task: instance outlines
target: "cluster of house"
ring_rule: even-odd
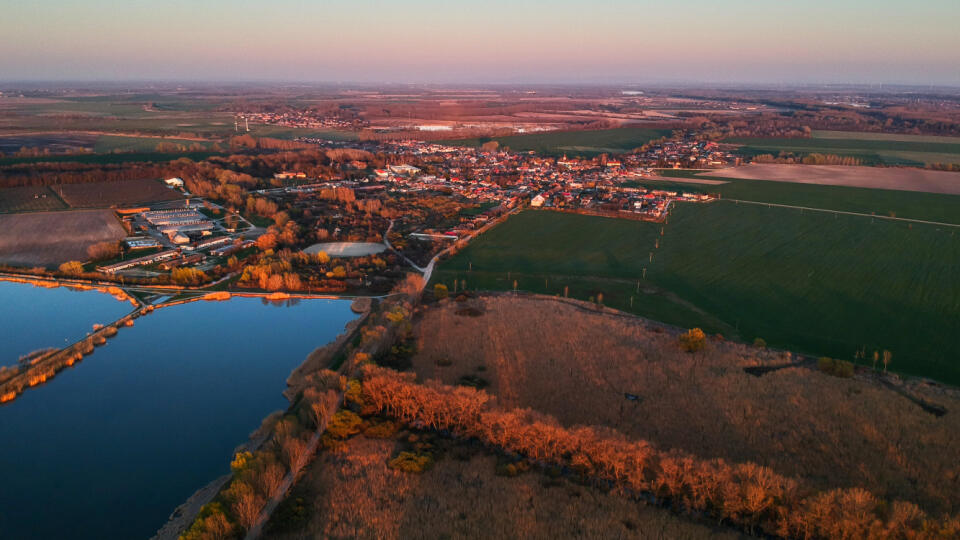
[[[299,110],[295,111],[270,112],[248,113],[236,113],[236,116],[243,118],[245,123],[255,123],[288,127],[313,129],[324,128],[348,128],[365,127],[369,123],[361,119],[346,119],[310,110]]]

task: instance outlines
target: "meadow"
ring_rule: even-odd
[[[761,337],[772,346],[850,360],[861,350],[867,363],[875,351],[891,350],[894,360],[891,368],[903,373],[926,376],[954,384],[960,383],[960,365],[956,362],[960,343],[960,283],[956,279],[960,257],[960,238],[955,229],[848,216],[719,201],[707,205],[678,204],[665,225],[541,211],[525,211],[485,234],[439,266],[432,281],[463,288],[490,290],[520,290],[585,299],[682,327],[695,327],[748,342]]]
[[[732,138],[724,142],[742,145],[737,152],[747,157],[765,154],[777,155],[781,152],[793,153],[799,156],[804,156],[812,153],[833,154],[860,158],[865,165],[887,165],[922,166],[933,163],[960,163],[960,138],[916,136],[896,134],[886,134],[826,131],[814,131],[810,138]]]
[[[490,138],[475,138],[443,141],[444,144],[477,147],[492,140],[514,151],[534,151],[539,154],[548,156],[593,157],[604,153],[615,154],[630,151],[658,138],[670,135],[671,131],[666,129],[630,128],[617,128],[601,130],[543,132]]]

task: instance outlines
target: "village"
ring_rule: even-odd
[[[329,173],[311,175],[302,170],[289,169],[274,171],[272,178],[260,180],[260,188],[250,191],[244,208],[190,192],[190,182],[175,176],[162,181],[178,199],[113,209],[127,233],[119,256],[99,261],[95,268],[101,275],[122,279],[169,280],[186,286],[237,277],[243,266],[271,256],[279,243],[292,254],[326,242],[382,244],[405,260],[421,265],[455,241],[464,240],[500,216],[523,207],[655,222],[664,222],[672,205],[679,201],[701,203],[715,198],[693,179],[688,190],[677,190],[675,180],[660,176],[659,168],[721,167],[737,160],[714,143],[683,138],[658,141],[619,156],[602,155],[592,158],[541,155],[535,152],[515,152],[490,143],[475,148],[425,141],[347,142],[312,139],[297,140],[327,151],[348,148],[367,158],[346,160]],[[326,289],[383,281],[400,269],[372,258],[361,258],[341,264],[352,274],[339,285],[324,281]],[[271,209],[266,214],[256,210],[260,206]],[[325,276],[315,276],[317,287]]]

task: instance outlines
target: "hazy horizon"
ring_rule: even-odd
[[[0,81],[215,81],[234,82],[387,83],[672,84],[700,82],[751,84],[859,84],[960,85],[960,35],[952,26],[960,17],[960,2],[941,0],[914,2],[907,11],[890,1],[818,0],[796,7],[739,0],[722,3],[693,0],[669,5],[609,0],[585,4],[574,2],[493,1],[479,9],[433,0],[417,0],[400,5],[384,2],[332,2],[322,5],[294,0],[281,0],[271,3],[213,0],[199,4],[176,0],[159,5],[138,0],[124,2],[97,0],[78,5],[62,0],[7,5],[0,27]]]

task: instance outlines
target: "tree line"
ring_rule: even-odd
[[[605,427],[562,427],[555,419],[528,409],[502,410],[493,406],[493,397],[478,389],[443,385],[437,382],[415,383],[413,375],[373,366],[363,367],[363,397],[373,410],[411,424],[453,433],[459,437],[474,438],[509,452],[519,453],[536,462],[566,467],[583,477],[611,485],[629,494],[652,496],[655,500],[710,516],[745,529],[794,538],[948,538],[960,535],[960,516],[930,517],[914,503],[899,501],[889,502],[859,487],[815,492],[798,481],[753,463],[729,463],[721,459],[702,459],[678,450],[661,450],[644,440],[629,440],[617,432]]]

